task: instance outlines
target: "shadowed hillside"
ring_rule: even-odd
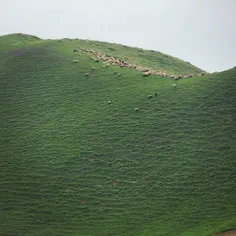
[[[145,236],[208,236],[236,226],[236,191],[235,127],[236,68],[224,72],[199,76],[204,71],[178,59],[156,52],[101,42],[65,39],[61,40],[41,40],[35,37],[20,34],[0,37],[0,107],[1,111],[0,184],[0,226],[2,235],[43,235],[118,236],[122,235]],[[114,65],[102,59],[91,59],[94,55],[91,50],[104,56],[121,60],[151,70],[157,70],[167,74],[145,76],[135,68]],[[175,81],[168,75],[191,75],[191,78],[183,78]]]

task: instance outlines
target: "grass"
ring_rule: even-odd
[[[23,35],[24,42],[17,44],[17,37],[23,36],[10,35],[5,37],[1,50],[0,91],[1,127],[0,196],[0,221],[1,235],[65,235],[78,236],[128,235],[141,236],[163,235],[180,236],[204,236],[236,226],[236,208],[235,109],[235,88],[236,68],[220,73],[175,81],[178,87],[172,88],[173,80],[154,76],[146,77],[132,69],[112,67],[103,68],[101,63],[91,62],[85,54],[78,55],[72,51],[78,46],[84,46],[117,55],[146,65],[153,68],[155,59],[159,60],[164,54],[100,42],[89,43],[79,40],[61,40],[32,40]],[[169,64],[162,67],[155,63],[156,69],[165,69],[173,73],[175,66],[182,73],[196,73],[191,65],[168,56]],[[158,92],[158,96],[148,100],[148,95]],[[114,71],[123,73],[120,77],[114,76]],[[138,57],[138,51],[148,56]],[[78,59],[80,63],[72,63],[73,59]],[[89,71],[89,77],[84,76]]]

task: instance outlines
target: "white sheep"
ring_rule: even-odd
[[[80,62],[77,60],[73,60],[74,64],[76,62]]]
[[[176,87],[178,85],[174,84],[173,83],[173,87]]]
[[[152,74],[148,71],[146,72],[145,73],[144,71],[143,76],[148,76]]]

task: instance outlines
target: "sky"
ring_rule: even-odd
[[[22,33],[35,35],[43,39],[74,38],[97,40],[122,44],[159,51],[179,58],[209,72],[220,71],[228,69],[236,66],[236,0],[0,0],[1,9],[0,20],[0,35],[4,35],[14,33]]]

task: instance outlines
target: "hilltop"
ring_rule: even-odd
[[[85,54],[90,57],[95,55],[94,53],[102,55],[106,57],[116,58],[138,67],[139,66],[143,68],[139,71],[157,71],[161,73],[165,76],[169,75],[171,77],[175,78],[192,75],[199,75],[206,72],[192,65],[188,62],[185,62],[177,58],[158,52],[151,50],[146,50],[139,48],[128,47],[128,46],[118,44],[114,44],[96,41],[74,39],[64,39],[52,41],[53,40],[42,40],[35,36],[20,34],[13,34],[0,37],[0,42],[2,51],[11,49],[8,47],[14,48],[23,46],[28,43],[28,46],[32,45],[39,45],[42,47],[40,48],[52,46],[58,48],[56,49],[71,50],[74,48],[75,52],[83,52],[84,54],[81,59],[84,59]],[[78,58],[78,54],[73,56]]]
[[[40,235],[120,236],[124,235],[143,236],[163,235],[168,236],[205,236],[236,227],[235,160],[235,132],[236,68],[218,73],[210,74],[188,63],[162,53],[102,42],[73,39],[43,40],[36,37],[19,34],[14,34],[0,37],[0,105],[1,112],[0,183],[0,228],[3,235]]]

